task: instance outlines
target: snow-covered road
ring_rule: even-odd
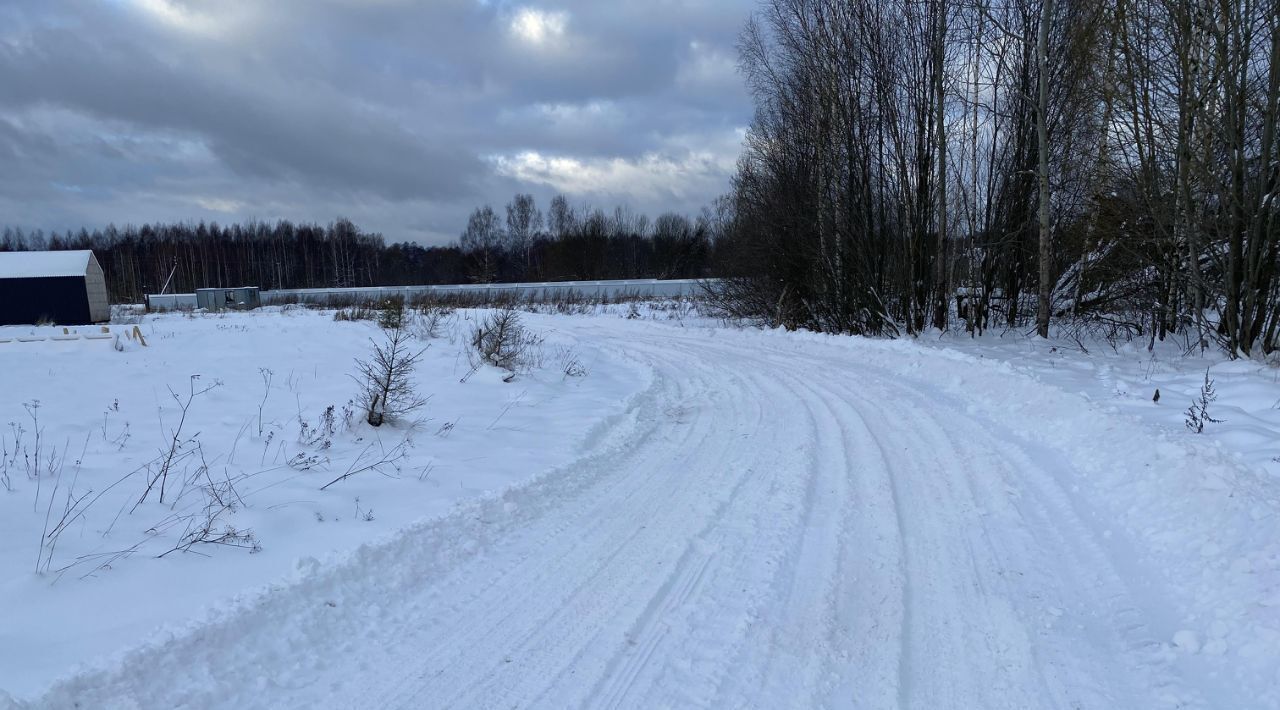
[[[1221,656],[1177,650],[1170,642],[1198,598],[1194,589],[1176,589],[1150,566],[1160,561],[1100,512],[1071,456],[974,406],[922,368],[912,377],[888,366],[885,347],[852,348],[786,337],[583,320],[576,335],[585,343],[652,368],[652,382],[621,417],[600,430],[582,459],[494,498],[413,528],[392,543],[366,548],[342,569],[301,569],[298,580],[232,616],[131,654],[117,667],[68,679],[36,703],[55,707],[330,708],[1041,708],[1266,707],[1275,686],[1257,678],[1232,683],[1221,675]]]

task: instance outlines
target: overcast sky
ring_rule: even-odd
[[[155,221],[273,219],[326,222],[343,215],[393,241],[441,242],[455,239],[476,204],[502,205],[517,191],[533,192],[543,208],[551,195],[564,192],[574,203],[610,208],[620,203],[642,212],[693,211],[725,191],[752,111],[736,66],[734,43],[756,0],[550,0],[525,3],[475,0],[5,0],[0,5],[0,223],[47,230]]]

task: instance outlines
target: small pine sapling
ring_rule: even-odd
[[[510,308],[504,308],[493,312],[473,329],[471,339],[473,371],[483,364],[494,366],[512,373],[529,370],[540,363],[543,338],[525,329],[518,312]]]
[[[403,298],[398,297],[388,299],[383,303],[378,316],[378,325],[385,330],[399,330],[403,328],[405,319],[404,314],[404,303]]]
[[[426,400],[417,394],[412,378],[413,370],[426,348],[414,349],[412,336],[402,326],[386,330],[384,343],[373,342],[373,353],[369,359],[356,361],[357,381],[361,386],[361,404],[366,413],[366,421],[372,426],[380,426],[386,421],[401,417],[425,405]]]

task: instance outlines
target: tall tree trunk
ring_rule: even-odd
[[[934,42],[936,121],[937,161],[938,165],[937,180],[937,239],[935,251],[935,273],[933,327],[944,331],[948,324],[948,283],[947,232],[948,222],[947,199],[947,143],[944,78],[945,60],[945,48],[947,33],[947,0],[937,0],[937,25]]]
[[[1038,93],[1037,102],[1037,119],[1038,160],[1037,177],[1039,186],[1038,205],[1039,231],[1039,290],[1037,314],[1037,334],[1044,339],[1048,337],[1052,283],[1051,279],[1050,198],[1048,167],[1048,78],[1049,70],[1048,51],[1049,29],[1053,11],[1053,0],[1043,0],[1037,44]]]

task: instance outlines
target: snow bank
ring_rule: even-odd
[[[261,605],[283,584],[302,583],[310,570],[333,565],[359,570],[359,559],[390,553],[402,529],[446,514],[461,502],[495,496],[600,444],[631,396],[647,387],[648,374],[578,340],[556,319],[528,315],[526,324],[545,337],[542,367],[507,383],[501,370],[483,369],[472,374],[465,350],[466,330],[482,312],[460,311],[444,337],[432,340],[417,370],[418,389],[430,399],[418,424],[370,428],[356,415],[348,428],[341,413],[358,388],[348,375],[381,332],[370,322],[334,322],[332,312],[268,308],[258,312],[199,317],[153,316],[141,326],[147,342],[116,351],[109,340],[9,342],[0,371],[0,420],[6,444],[8,490],[0,485],[0,606],[7,610],[0,625],[0,694],[31,698],[60,676],[113,665],[122,649],[144,643],[152,649],[224,620]],[[204,544],[156,558],[173,547],[207,500],[195,485],[169,494],[163,506],[154,492],[135,509],[156,458],[170,447],[181,413],[177,400],[212,384],[217,386],[194,398],[183,426],[174,478],[195,478],[203,465],[215,484],[233,478],[240,504],[217,522],[254,535],[261,551]],[[41,544],[44,531],[56,527],[71,494],[93,503],[67,526],[52,549]],[[319,491],[322,484],[399,446],[405,457]],[[560,364],[564,357],[577,357],[589,371],[586,377],[565,377]],[[34,456],[36,428],[41,429],[41,476],[30,475],[29,458],[13,448]],[[316,438],[331,405],[335,414],[334,430]],[[26,335],[31,329],[0,328],[0,338]]]

